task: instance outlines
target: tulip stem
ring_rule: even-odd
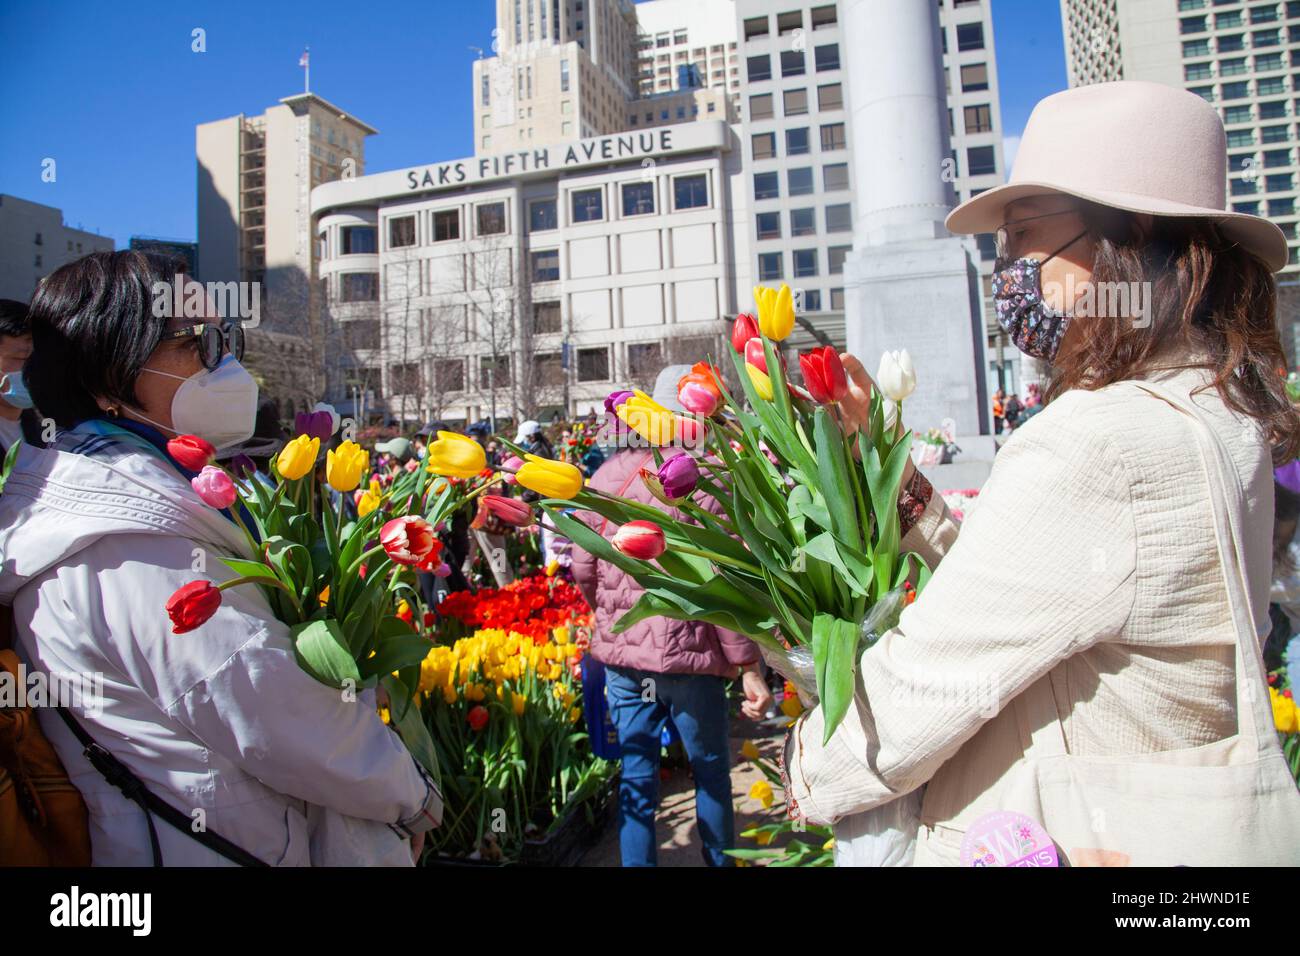
[[[235,578],[217,585],[217,590],[223,590],[250,583],[277,587],[288,594],[298,612],[300,619],[304,616],[301,604],[296,593],[277,577],[270,577],[259,575],[250,575]]]
[[[370,557],[384,550],[382,543],[369,549],[357,557],[347,571],[346,578],[350,580],[353,576],[359,573],[360,566]]]
[[[715,563],[729,566],[747,571],[757,576],[762,576],[762,569],[751,563],[728,557],[709,550],[681,544],[672,544],[672,550],[705,558]]]

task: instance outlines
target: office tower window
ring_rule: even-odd
[[[989,89],[987,63],[965,65],[961,66],[961,76],[962,92],[980,91]]]
[[[1271,199],[1268,202],[1268,213],[1269,217],[1276,217],[1291,216],[1295,215],[1295,201],[1294,197],[1287,197],[1283,198]]]
[[[963,111],[964,116],[965,132],[968,134],[990,132],[993,128],[990,104],[966,106]]]
[[[780,53],[782,76],[787,77],[805,74],[805,58],[802,50],[787,50]]]
[[[492,139],[491,135],[484,135],[481,140],[483,150],[491,149]]]
[[[572,221],[576,223],[600,221],[604,219],[603,208],[603,191],[599,188],[576,190],[572,193]]]
[[[485,67],[481,72],[481,102],[484,107],[490,106],[490,73]]]
[[[786,35],[798,30],[802,29],[803,24],[802,19],[802,11],[797,10],[778,14],[777,17],[778,35]]]
[[[432,214],[433,230],[433,240],[437,242],[460,239],[460,215],[459,210],[451,210],[437,211]]]
[[[494,357],[486,356],[480,357],[480,387],[485,390],[495,387],[506,387],[511,384],[510,359],[508,355]]]
[[[756,200],[775,198],[779,197],[779,174],[775,171],[770,172],[754,173],[754,191]]]
[[[376,228],[372,226],[352,226],[341,229],[342,249],[342,255],[359,254],[372,254],[377,252]]]
[[[798,237],[816,234],[816,209],[811,207],[790,210],[791,236]]]
[[[1252,116],[1251,107],[1248,105],[1235,106],[1227,107],[1224,112],[1224,120],[1225,124],[1236,124],[1252,121]]]
[[[1266,176],[1265,192],[1291,192],[1294,188],[1294,175],[1291,173],[1285,173]]]
[[[803,155],[810,152],[810,143],[809,130],[807,127],[786,129],[786,148],[787,156]]]
[[[818,312],[822,311],[820,290],[803,290],[802,312]]]
[[[751,56],[747,58],[747,76],[749,83],[771,79],[771,63],[769,54]]]
[[[1238,82],[1221,84],[1221,93],[1223,100],[1243,99],[1249,97],[1249,85],[1248,81],[1242,81]]]
[[[1227,136],[1227,145],[1230,147],[1242,147],[1253,145],[1255,141],[1254,136],[1254,131],[1250,129],[1228,131]]]
[[[752,95],[749,101],[751,121],[773,118],[773,94],[768,94]]]
[[[1219,53],[1238,52],[1245,50],[1244,34],[1234,34],[1236,35],[1222,36],[1218,37],[1216,41],[1216,48]]]
[[[465,387],[465,370],[464,361],[460,359],[439,359],[434,361],[433,366],[434,388],[440,394],[463,391]]]
[[[852,230],[851,213],[851,204],[846,203],[825,206],[826,233],[847,232]]]
[[[570,88],[570,79],[569,62],[567,58],[562,58],[560,64],[561,92],[569,92]]]
[[[415,395],[422,392],[420,370],[418,363],[404,363],[390,365],[389,395]]]
[[[557,333],[562,330],[561,303],[557,301],[546,301],[533,303],[533,331],[538,334],[546,334]]]
[[[843,311],[845,306],[844,297],[844,288],[832,288],[830,291],[830,307],[832,311]]]
[[[824,181],[824,190],[828,192],[849,189],[849,178],[848,165],[844,163],[827,165],[823,167]]]
[[[746,19],[744,22],[744,40],[749,41],[769,36],[769,20],[767,16]]]
[[[708,207],[708,195],[707,176],[701,173],[676,177],[673,181],[674,197],[674,208],[679,211],[686,209]]]
[[[627,347],[627,362],[629,375],[633,377],[653,377],[664,365],[662,354],[662,348],[660,342],[649,342],[647,343],[629,343]]]
[[[983,49],[985,45],[983,27],[981,22],[957,24],[956,33],[959,51],[966,51]]]
[[[1256,79],[1256,86],[1258,95],[1263,96],[1279,95],[1285,92],[1285,82],[1283,77],[1268,77]]]
[[[777,155],[776,150],[776,139],[774,132],[754,134],[751,138],[753,159],[762,159],[773,158]]]
[[[1204,32],[1208,29],[1206,16],[1198,16],[1180,19],[1180,33],[1185,35]]]
[[[823,152],[837,150],[846,148],[846,128],[844,123],[821,125],[821,148]]]
[[[1212,79],[1213,72],[1211,63],[1205,62],[1205,63],[1189,64],[1184,67],[1184,78],[1189,81],[1194,80]]]
[[[839,109],[843,108],[842,84],[837,83],[818,86],[818,109],[824,111]]]
[[[1255,179],[1230,179],[1230,191],[1232,196],[1255,194],[1258,190],[1258,181]]]
[[[789,195],[793,196],[810,194],[814,192],[813,171],[811,167],[802,167],[804,168],[791,169],[787,171]]]
[[[1261,142],[1265,144],[1270,144],[1288,141],[1290,138],[1289,127],[1285,125],[1273,126],[1261,128]]]
[[[533,251],[530,253],[532,282],[541,282],[558,281],[560,274],[559,251],[555,249]]]
[[[1188,91],[1196,95],[1200,96],[1207,101],[1213,103],[1215,100],[1214,88],[1211,86],[1205,86],[1201,87],[1189,87]]]
[[[969,147],[967,151],[968,175],[984,175],[996,172],[994,146]]]
[[[557,204],[554,198],[534,200],[529,207],[529,226],[530,232],[536,232],[552,230],[557,228]]]
[[[609,346],[602,346],[578,349],[577,356],[577,378],[579,382],[601,382],[610,380]]]
[[[759,277],[761,281],[769,281],[783,278],[782,263],[782,254],[778,252],[758,254],[758,265]]]
[[[813,30],[825,27],[834,26],[837,22],[837,13],[835,5],[825,5],[827,6],[814,7],[810,12],[811,25]]]
[[[1285,68],[1282,52],[1259,55],[1255,56],[1255,70],[1261,72],[1265,72],[1281,70]]]
[[[1275,22],[1278,18],[1278,12],[1276,4],[1269,4],[1252,8],[1250,12],[1251,20],[1252,24],[1271,22]]]
[[[1262,31],[1256,31],[1251,34],[1251,47],[1257,49],[1270,46],[1280,45],[1281,41],[1280,30],[1276,29]]]
[[[1242,12],[1238,10],[1215,14],[1214,21],[1216,29],[1226,29],[1242,27],[1244,23]]]
[[[1264,152],[1264,164],[1265,168],[1275,168],[1288,166],[1292,165],[1290,150],[1273,150]]]
[[[808,113],[807,90],[802,88],[783,91],[783,111],[785,116],[801,115]]]
[[[851,245],[846,245],[842,246],[828,247],[828,270],[830,274],[841,274],[843,271],[843,265],[844,261],[851,249]]]
[[[1285,100],[1279,100],[1259,104],[1259,115],[1261,120],[1279,119],[1287,116],[1287,104]]]
[[[1182,45],[1183,49],[1183,56],[1187,58],[1205,56],[1210,55],[1210,45],[1208,39],[1199,39],[1201,40],[1184,41]]]
[[[795,278],[817,276],[817,252],[814,248],[804,250],[794,250],[792,254],[793,258],[793,274]]]
[[[780,212],[763,212],[756,215],[757,228],[757,238],[761,240],[766,239],[776,239],[781,237]]]
[[[623,217],[651,214],[655,212],[654,193],[654,182],[630,182],[622,184],[622,195]]]
[[[840,69],[839,48],[838,44],[829,44],[815,47],[815,60],[816,70],[819,72]]]
[[[482,236],[503,234],[507,232],[506,221],[506,209],[504,201],[482,203],[476,208],[477,220],[477,235]]]
[[[415,216],[389,218],[389,248],[395,248],[413,246],[416,242]]]
[[[341,275],[341,301],[348,302],[378,301],[378,274],[371,272],[366,273],[345,273]]]

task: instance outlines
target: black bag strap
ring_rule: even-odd
[[[166,822],[211,850],[239,865],[247,867],[265,867],[269,865],[213,831],[194,831],[191,826],[191,819],[147,789],[143,781],[114,755],[96,742],[66,708],[58,707],[57,711],[84,749],[84,754],[95,769],[111,784],[119,789],[126,797],[139,805],[144,812],[149,831],[154,866],[163,866],[162,855],[153,819],[155,813]]]

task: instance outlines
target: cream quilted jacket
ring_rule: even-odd
[[[936,570],[923,595],[903,613],[899,626],[862,655],[854,705],[825,747],[820,707],[802,717],[787,742],[788,796],[812,822],[831,822],[926,785],[920,839],[942,841],[950,859],[966,825],[996,806],[1000,781],[1028,746],[1008,704],[1039,678],[1048,675],[1071,754],[1112,756],[1190,748],[1236,733],[1232,624],[1216,548],[1204,473],[1186,416],[1128,382],[1097,390],[1067,392],[1027,423],[1003,447],[977,504],[960,529],[936,494],[902,545],[923,555]],[[1240,521],[1253,616],[1261,639],[1267,632],[1273,499],[1272,468],[1265,439],[1254,422],[1227,409],[1213,387],[1194,396],[1231,452],[1247,505]],[[1151,378],[1186,394],[1210,379],[1204,371],[1153,372]]]

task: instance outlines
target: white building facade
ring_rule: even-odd
[[[310,197],[321,243],[320,274],[327,291],[331,324],[351,347],[356,360],[335,400],[359,409],[382,407],[388,417],[408,422],[435,420],[461,424],[486,418],[501,422],[598,411],[610,390],[634,383],[648,388],[662,365],[720,356],[731,317],[750,296],[751,277],[734,251],[745,246],[747,187],[736,131],[722,121],[700,121],[382,173],[317,186]]]
[[[40,281],[61,266],[93,252],[114,250],[114,240],[109,237],[66,226],[61,209],[0,193],[0,297],[28,302]]]

